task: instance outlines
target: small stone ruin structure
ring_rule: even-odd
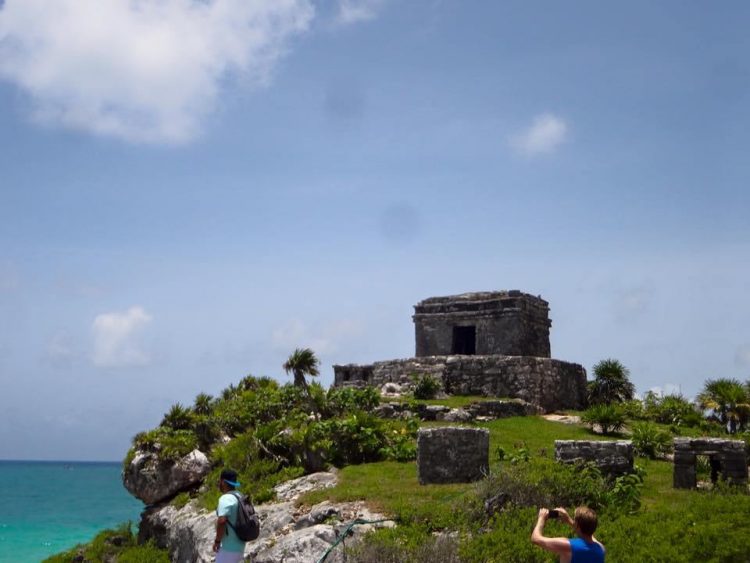
[[[577,440],[555,440],[555,458],[557,462],[570,463],[593,462],[605,475],[617,476],[634,472],[634,453],[631,441],[599,441]]]
[[[489,472],[489,431],[485,429],[454,427],[419,429],[417,440],[417,465],[419,484],[437,484],[470,482],[479,480]]]
[[[549,304],[540,297],[513,290],[509,291],[481,292],[425,299],[414,307],[416,351],[413,358],[377,362],[366,365],[334,365],[334,386],[369,385],[380,387],[392,383],[407,389],[414,385],[414,376],[431,376],[440,382],[444,392],[455,395],[478,395],[521,399],[538,406],[547,412],[562,409],[579,409],[585,407],[586,385],[586,371],[578,364],[551,359],[549,335],[550,327]]]
[[[711,479],[714,483],[720,474],[727,482],[739,485],[746,485],[748,481],[748,461],[744,442],[739,440],[732,440],[717,438],[674,438],[674,463],[673,484],[674,488],[684,488],[691,489],[697,487],[696,466],[696,456],[702,455],[708,457],[711,465]]]
[[[456,296],[428,298],[416,304],[413,319],[415,325],[416,347],[416,357],[459,355],[488,355],[550,357],[549,333],[551,322],[548,317],[549,307],[547,302],[540,298],[514,290],[515,291],[470,293]]]

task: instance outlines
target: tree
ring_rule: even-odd
[[[309,348],[297,348],[289,357],[283,365],[283,368],[287,374],[292,373],[294,377],[294,385],[303,389],[307,389],[306,375],[315,376],[319,375],[319,361],[314,352]]]
[[[724,378],[710,379],[705,382],[703,390],[698,396],[698,404],[705,411],[710,411],[729,432],[733,434],[745,427],[750,419],[750,399],[747,388],[736,379]]]
[[[615,359],[610,358],[598,362],[593,368],[595,379],[588,383],[588,396],[590,404],[602,404],[621,403],[633,399],[635,390],[634,386],[629,379],[629,371],[622,363]]]

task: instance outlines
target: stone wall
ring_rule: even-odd
[[[414,317],[417,357],[447,355],[462,353],[454,348],[454,327],[473,327],[475,350],[470,354],[485,355],[502,355],[550,357],[549,331],[551,324],[548,316],[549,306],[543,299],[516,290],[507,291],[471,293],[452,296],[425,299],[416,305]]]
[[[413,385],[412,375],[429,375],[440,381],[446,393],[458,395],[478,395],[521,399],[539,406],[547,412],[562,409],[579,409],[585,407],[586,389],[586,372],[580,365],[547,358],[508,356],[436,356],[387,361],[364,366],[352,365],[334,366],[334,385],[370,385],[381,387],[387,383],[396,383],[407,388]]]
[[[697,484],[696,471],[696,455],[702,455],[709,456],[717,477],[720,473],[727,481],[737,484],[746,484],[748,480],[748,463],[745,445],[743,441],[717,438],[674,438],[674,463],[673,484],[674,488],[695,488]]]
[[[572,440],[555,440],[555,459],[560,462],[565,463],[592,462],[604,473],[611,475],[620,475],[632,472],[634,459],[633,447],[631,441],[594,441]]]
[[[417,441],[417,462],[418,476],[420,484],[469,482],[481,479],[489,470],[489,431],[485,429],[450,427],[419,429]]]

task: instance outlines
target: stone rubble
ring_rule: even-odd
[[[309,563],[317,561],[331,546],[352,520],[359,518],[367,520],[382,520],[385,516],[370,511],[363,502],[333,503],[326,501],[311,507],[297,507],[296,502],[301,495],[307,492],[332,487],[338,481],[335,473],[321,472],[283,483],[275,488],[277,502],[257,505],[256,509],[261,520],[261,534],[257,540],[246,545],[245,557],[256,563]],[[171,561],[190,563],[211,563],[214,559],[212,548],[215,531],[216,517],[214,513],[199,508],[194,500],[181,508],[169,505],[148,508],[142,515],[139,537],[139,541],[154,540],[159,547],[169,550]],[[346,543],[350,545],[366,533],[378,527],[390,527],[395,525],[391,520],[377,524],[356,526]],[[343,559],[341,550],[337,549],[327,558],[327,563],[341,563]]]

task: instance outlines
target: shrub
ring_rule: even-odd
[[[608,435],[617,432],[624,426],[626,420],[624,412],[618,405],[610,404],[598,404],[591,407],[582,414],[581,420],[593,428],[597,424],[601,429],[601,434]]]
[[[502,466],[500,470],[476,484],[476,498],[479,503],[470,508],[475,520],[481,520],[498,509],[506,510],[512,507],[534,507],[573,506],[585,504],[597,509],[607,503],[606,493],[609,487],[607,482],[599,471],[593,466],[589,464],[579,466],[561,464],[551,460],[542,458],[531,458],[530,460]]]
[[[339,416],[347,412],[358,410],[369,412],[379,405],[380,401],[380,395],[374,387],[369,386],[364,388],[344,387],[339,388],[335,387],[330,388],[327,393],[327,401],[325,411],[326,416]],[[322,414],[324,409],[320,409]]]
[[[671,435],[654,424],[650,422],[635,423],[632,428],[632,442],[635,453],[640,456],[655,459],[663,456],[671,451],[672,447],[672,439]]]
[[[363,540],[353,547],[346,550],[346,560],[355,563],[460,563],[459,552],[459,541],[457,537],[447,535],[427,536],[420,534],[415,538],[406,537],[417,535],[404,530],[395,531],[389,530],[382,530],[381,532],[367,535]],[[417,528],[418,532],[423,531]]]
[[[697,426],[702,422],[702,417],[693,404],[681,395],[668,395],[661,397],[651,394],[645,398],[645,412],[648,419],[658,422],[678,426]]]
[[[423,400],[433,399],[437,396],[441,389],[441,385],[439,381],[431,376],[427,375],[413,375],[414,383],[413,398]]]
[[[198,439],[192,431],[184,430],[179,430],[173,432],[165,433],[160,439],[159,446],[160,444],[159,457],[164,460],[175,461],[183,457],[198,447]]]

